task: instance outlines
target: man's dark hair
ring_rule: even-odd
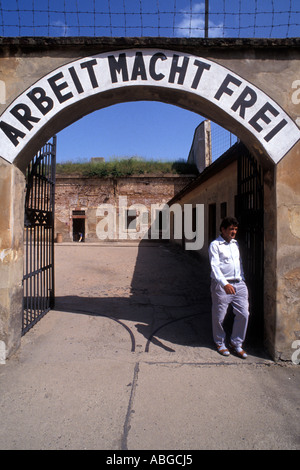
[[[231,226],[238,227],[239,223],[237,219],[234,217],[232,217],[228,216],[223,219],[220,226],[220,232],[222,228],[226,229]]]

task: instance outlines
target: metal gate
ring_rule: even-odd
[[[264,202],[263,179],[263,171],[253,155],[243,146],[241,153],[238,158],[238,184],[237,207],[237,217],[240,223],[239,234],[239,239],[242,253],[245,275],[249,291],[250,312],[249,327],[248,331],[252,341],[255,339],[261,340],[263,335],[263,324],[264,260]]]
[[[24,253],[23,298],[23,318],[22,331],[23,335],[54,306],[54,216],[56,149],[56,136],[42,148],[30,163],[26,172],[26,186],[24,232]]]

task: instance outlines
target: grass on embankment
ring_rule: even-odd
[[[149,174],[153,175],[176,174],[192,174],[197,175],[198,173],[196,166],[183,161],[176,161],[172,162],[166,161],[146,160],[136,157],[132,157],[128,158],[114,158],[107,162],[73,162],[59,163],[56,168],[57,174],[64,175],[74,175],[92,177],[116,177],[140,175],[145,175]]]

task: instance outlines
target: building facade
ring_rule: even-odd
[[[90,177],[57,175],[56,180],[55,225],[55,231],[58,242],[94,242],[104,240],[137,239],[144,238],[151,226],[151,208],[165,204],[188,184],[196,178],[191,175],[142,176],[133,176],[113,178],[107,177]],[[106,227],[105,222],[109,225],[108,213],[114,214],[115,218],[112,222],[113,227]],[[143,231],[138,224],[143,224]],[[103,230],[100,235],[100,225]]]
[[[184,214],[186,205],[192,205],[194,218],[193,227],[204,234],[203,246],[197,251],[203,262],[208,268],[208,246],[219,234],[219,228],[222,219],[227,216],[235,216],[239,220],[240,225],[237,237],[241,251],[246,280],[249,290],[250,309],[249,334],[252,342],[264,342],[267,350],[271,351],[270,345],[274,346],[271,327],[271,315],[268,303],[268,293],[267,289],[271,287],[264,275],[266,261],[264,258],[265,248],[264,217],[264,201],[267,197],[264,190],[265,185],[264,178],[265,172],[256,160],[242,143],[237,143],[212,164],[203,170],[199,176],[168,202],[170,208],[175,204],[180,204]],[[182,232],[182,239],[176,240],[173,229],[171,230],[173,242],[184,246],[188,241]],[[197,220],[196,205],[204,205],[204,216],[202,220]],[[175,214],[170,210],[173,221],[173,227]],[[203,227],[198,225],[203,223]]]

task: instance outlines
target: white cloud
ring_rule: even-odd
[[[62,31],[61,36],[67,36],[69,35],[69,31],[70,29],[68,25],[63,22],[59,20],[57,21],[55,21],[52,25],[52,27],[56,29],[56,32],[59,27]]]
[[[183,16],[181,20],[176,27],[176,31],[179,36],[188,37],[204,37],[205,19],[204,15],[205,13],[205,7],[204,3],[197,3],[192,6],[190,10],[188,6],[185,10],[181,10]],[[216,24],[209,20],[209,24],[208,37],[223,37],[223,23]]]

